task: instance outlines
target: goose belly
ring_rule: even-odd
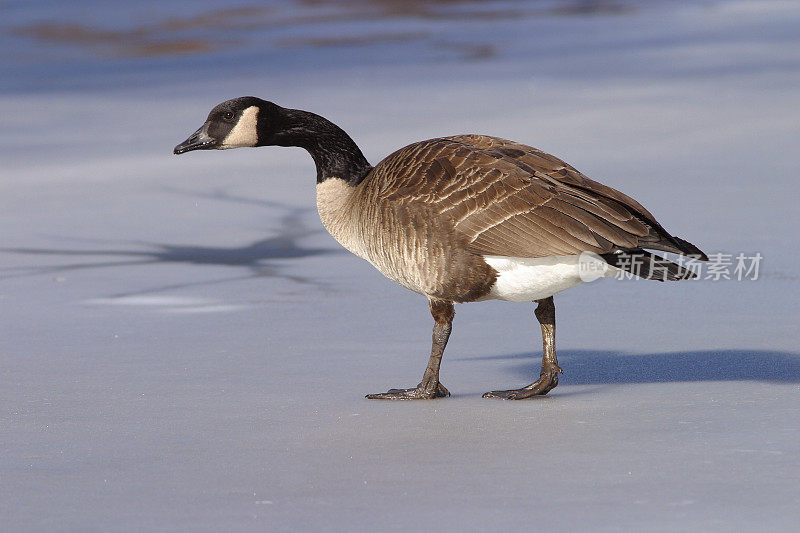
[[[584,282],[580,274],[578,255],[538,258],[522,258],[499,256],[483,256],[484,260],[498,272],[497,280],[491,288],[489,294],[483,299],[496,299],[510,301],[527,302],[546,298],[564,290],[577,286]]]

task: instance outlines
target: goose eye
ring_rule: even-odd
[[[223,119],[227,121],[229,121],[233,119],[234,115],[234,113],[229,111],[223,114]]]

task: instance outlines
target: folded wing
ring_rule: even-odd
[[[541,257],[579,254],[586,251],[603,254],[639,248],[648,248],[704,258],[704,254],[694,246],[669,234],[641,204],[620,192],[589,179],[565,162],[532,147],[498,138],[478,135],[461,135],[415,143],[387,157],[373,171],[379,196],[387,201],[413,203],[422,202],[436,213],[450,218],[456,231],[467,239],[471,251],[478,254],[517,257]]]

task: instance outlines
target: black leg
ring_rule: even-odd
[[[543,341],[543,353],[542,366],[539,380],[524,388],[508,390],[487,392],[483,397],[490,398],[515,399],[523,399],[531,397],[544,395],[557,386],[558,382],[558,374],[563,372],[558,365],[555,350],[555,308],[552,296],[545,299],[535,301],[539,304],[534,312],[541,326]]]
[[[429,299],[429,307],[435,322],[433,330],[431,354],[425,371],[422,380],[417,387],[408,389],[392,389],[385,393],[370,394],[365,397],[371,399],[408,400],[421,399],[430,399],[449,396],[449,392],[439,381],[439,370],[443,353],[447,344],[452,327],[452,322],[454,315],[454,307],[451,301]]]

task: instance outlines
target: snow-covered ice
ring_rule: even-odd
[[[190,10],[152,1],[121,4],[84,0],[79,2],[5,3],[0,25],[0,524],[3,531],[477,531],[519,529],[554,531],[793,531],[800,520],[800,351],[798,347],[798,200],[800,196],[800,6],[790,2],[549,2],[421,3],[404,11],[395,3],[272,3],[266,7],[217,10],[212,2],[195,2]],[[484,391],[527,384],[538,375],[541,340],[531,304],[492,302],[459,306],[441,377],[454,396],[441,401],[399,403],[368,401],[362,395],[417,383],[427,361],[432,323],[424,299],[383,279],[371,266],[342,250],[324,231],[314,210],[314,162],[300,149],[267,148],[172,155],[170,149],[198,127],[214,103],[247,93],[323,114],[350,132],[373,163],[409,141],[473,131],[520,140],[562,157],[582,171],[639,199],[672,232],[713,253],[763,255],[758,279],[661,283],[605,279],[556,296],[561,383],[547,398],[510,403],[480,398]]]

